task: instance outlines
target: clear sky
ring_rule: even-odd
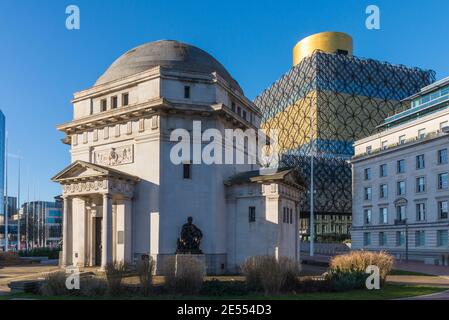
[[[192,44],[209,52],[222,63],[240,84],[250,100],[276,80],[291,67],[291,50],[296,42],[307,35],[323,31],[342,31],[354,36],[354,55],[401,64],[436,70],[438,79],[449,76],[449,23],[448,18],[449,0],[406,1],[392,0],[328,0],[284,0],[271,1],[227,0],[223,1],[115,0],[74,0],[70,1],[56,0],[0,0],[0,107],[6,115],[9,135],[9,153],[22,155],[22,200],[26,200],[29,184],[31,199],[50,200],[59,193],[59,186],[49,181],[52,176],[70,163],[69,149],[59,141],[64,136],[55,130],[55,125],[71,120],[71,103],[72,93],[90,87],[112,62],[124,52],[140,44],[161,39],[174,39]],[[81,9],[81,30],[67,30],[65,8],[73,3]],[[380,8],[380,30],[368,30],[365,26],[365,9],[372,3]],[[17,195],[17,159],[11,156],[9,190],[13,195]]]

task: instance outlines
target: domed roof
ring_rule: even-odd
[[[194,46],[176,41],[170,40],[161,40],[154,42],[146,43],[128,51],[117,59],[96,82],[95,85],[100,85],[111,81],[116,80],[142,72],[157,66],[169,67],[177,70],[207,73],[217,72],[223,78],[234,88],[241,92],[241,88],[224,67],[224,66],[208,53]]]

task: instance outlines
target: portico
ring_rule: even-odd
[[[82,161],[76,161],[53,178],[53,181],[58,182],[62,185],[64,205],[63,234],[63,265],[90,266],[99,266],[103,268],[109,263],[116,261],[130,262],[132,258],[132,201],[135,185],[139,179],[131,175],[113,169]]]

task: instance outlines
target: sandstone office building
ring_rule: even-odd
[[[448,160],[449,138],[449,77],[424,88],[418,93],[406,99],[410,108],[385,119],[378,133],[355,142],[355,155],[352,160],[353,172],[353,213],[352,244],[354,249],[379,250],[389,251],[401,259],[421,260],[430,263],[447,264],[449,256],[448,234],[449,230],[449,167]]]
[[[261,114],[258,108],[246,98],[239,85],[219,62],[201,49],[175,41],[156,41],[130,50],[115,61],[91,88],[75,93],[73,101],[73,120],[57,127],[66,134],[64,140],[71,148],[71,164],[52,179],[62,185],[64,204],[63,241],[63,265],[92,266],[103,266],[114,261],[134,262],[144,255],[151,255],[157,262],[158,271],[166,258],[174,255],[182,225],[190,215],[203,234],[201,248],[205,255],[208,273],[234,272],[247,257],[265,254],[288,257],[299,260],[299,205],[298,201],[303,185],[300,177],[291,169],[280,170],[270,175],[261,175],[258,166],[247,164],[240,165],[172,164],[169,152],[176,142],[169,140],[172,130],[183,128],[191,132],[193,120],[201,121],[203,130],[213,128],[223,133],[226,128],[255,129],[259,127]]]

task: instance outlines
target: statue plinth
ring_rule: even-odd
[[[205,254],[199,254],[181,253],[177,253],[175,256],[175,267],[178,271],[178,266],[180,269],[184,265],[182,261],[184,259],[191,259],[193,258],[199,261],[203,268],[203,275],[205,276],[207,273],[206,257]]]

